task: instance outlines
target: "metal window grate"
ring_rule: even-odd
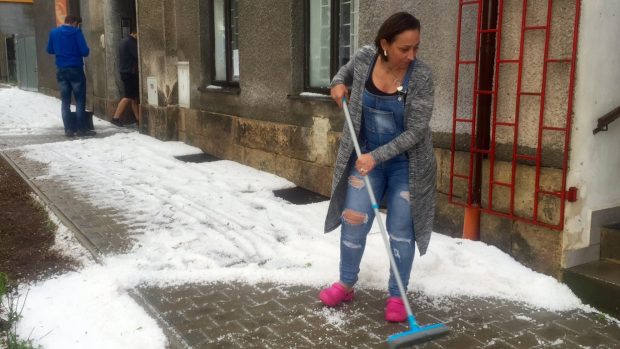
[[[503,27],[507,2],[512,5],[511,10],[517,10],[518,3],[501,0],[490,0],[497,5],[497,23],[495,28],[482,28],[482,8],[490,3],[486,0],[459,1],[459,10],[456,52],[449,194],[449,203],[467,207],[479,206],[483,212],[558,230],[563,230],[565,202],[567,198],[566,181],[568,154],[575,74],[575,67],[580,7],[580,0],[568,1],[574,10],[571,23],[572,37],[570,57],[550,57],[551,45],[555,44],[551,36],[552,30],[557,30],[559,20],[552,20],[555,0],[547,0],[544,23],[528,23],[528,18],[541,15],[528,8],[528,0],[522,0],[520,7],[521,18],[517,57],[502,57]],[[549,190],[541,183],[547,179],[543,174],[543,154],[546,149],[543,144],[547,136],[562,140],[563,146],[561,160],[556,167],[561,169],[561,189]],[[549,69],[556,69],[555,79],[562,75],[556,71],[565,71],[564,77],[568,84],[566,95],[560,103],[563,107],[562,124],[546,124],[545,111],[548,103],[558,106],[558,97],[548,90]],[[494,56],[493,85],[492,90],[479,90],[479,77],[481,42],[490,34],[494,35],[495,52]],[[476,145],[477,132],[481,132],[477,125],[478,100],[480,95],[489,95],[492,99],[488,149],[479,149]],[[516,191],[523,198],[523,185],[517,181],[518,163],[528,164],[535,168],[533,192],[526,192],[534,206],[529,214],[515,205]],[[484,172],[487,176],[481,186],[487,191],[479,203],[473,201],[474,162],[477,157],[484,157],[486,161]],[[533,58],[542,53],[540,90],[529,90],[531,83],[524,75],[526,70],[531,71]],[[559,216],[553,221],[541,218],[541,201],[559,199]],[[506,68],[511,66],[516,70],[516,89],[514,93],[500,93],[506,82],[502,78]],[[499,147],[508,148],[509,178],[497,178],[496,170],[501,166],[498,151]],[[467,34],[475,35],[475,57],[462,58],[462,37]],[[545,36],[541,51],[525,53],[527,37],[535,33]],[[538,115],[535,121],[521,109],[526,98],[538,100]],[[519,132],[532,134],[536,141],[535,151],[523,151]],[[456,157],[464,154],[457,154],[457,137],[459,133],[469,134],[468,144],[459,146],[458,152],[463,152],[469,158],[459,164]],[[503,102],[514,103],[514,116],[507,118],[503,115],[498,115],[498,104]],[[473,67],[473,85],[468,92],[460,79],[463,72],[471,72]],[[497,188],[505,188],[509,193],[507,198],[501,197],[508,205],[497,205]],[[471,115],[462,115],[464,108],[459,104],[471,97]],[[475,33],[467,32],[467,20],[472,20],[475,15]],[[561,6],[566,7],[567,1],[562,1]],[[510,131],[513,137],[505,138]],[[508,13],[514,17],[515,12]]]

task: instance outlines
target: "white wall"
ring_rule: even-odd
[[[593,135],[592,131],[597,126],[597,119],[620,105],[620,40],[616,39],[620,31],[620,1],[615,0],[582,1],[577,61],[575,95],[570,157],[567,187],[576,186],[580,192],[577,203],[568,203],[565,218],[564,250],[565,248],[564,262],[566,267],[597,259],[600,239],[597,225],[615,220],[620,223],[620,119],[611,124],[608,131]],[[591,222],[597,211],[607,209],[606,222]]]

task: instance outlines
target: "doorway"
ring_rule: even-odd
[[[109,20],[106,20],[106,58],[107,82],[108,106],[107,115],[111,116],[115,113],[118,103],[125,94],[124,87],[120,74],[119,59],[119,49],[122,41],[127,38],[132,30],[136,29],[137,25],[136,5],[134,1],[118,0],[107,1],[105,6],[106,16]],[[121,121],[125,124],[130,124],[138,120],[129,106],[124,111],[121,117]]]
[[[25,37],[17,37],[15,40],[15,57],[17,76],[18,88],[29,91],[38,91],[38,79],[36,53],[36,44],[34,36],[27,36]]]
[[[4,42],[6,55],[5,59],[6,61],[6,76],[2,78],[4,78],[10,84],[15,84],[17,81],[16,60],[14,36],[12,35],[5,38]]]

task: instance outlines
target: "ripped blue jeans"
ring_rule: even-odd
[[[408,174],[408,161],[403,154],[383,163],[379,163],[368,175],[376,197],[379,202],[384,195],[387,203],[387,215],[386,226],[390,239],[391,248],[405,288],[407,287],[415,253],[415,244],[409,197]],[[361,259],[365,248],[367,235],[371,229],[374,218],[374,214],[363,178],[353,166],[348,179],[348,186],[342,220],[340,252],[340,281],[352,287],[357,282]],[[390,296],[401,296],[390,267],[389,292]]]

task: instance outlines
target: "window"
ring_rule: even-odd
[[[306,0],[307,12],[306,29],[306,53],[305,86],[307,91],[326,92],[332,77],[342,65],[346,64],[357,49],[357,39],[359,0]]]
[[[214,82],[221,85],[238,85],[239,77],[239,62],[238,39],[238,0],[213,0],[213,36],[212,40],[213,50],[213,59],[212,74]]]

